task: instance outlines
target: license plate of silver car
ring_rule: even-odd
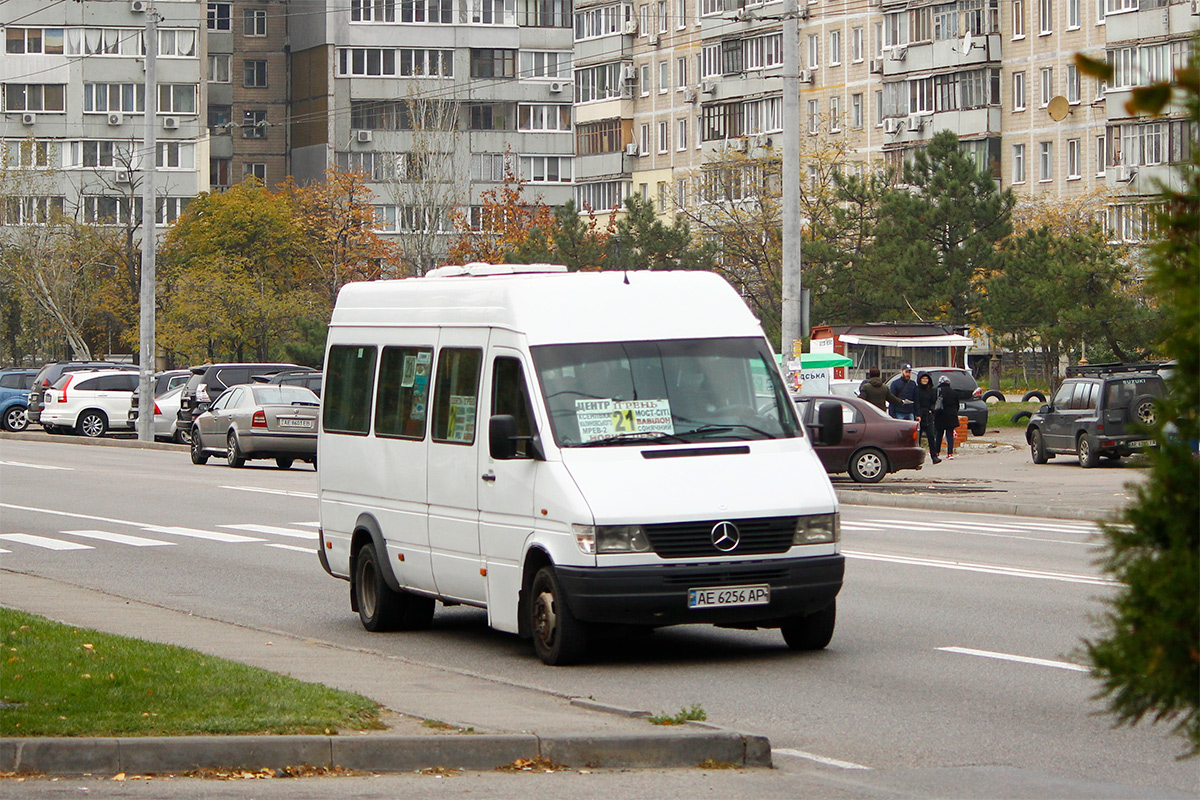
[[[695,609],[718,607],[745,606],[770,604],[770,586],[766,584],[752,585],[697,588],[688,589],[688,607]]]
[[[299,428],[309,429],[313,428],[314,420],[305,418],[279,418],[280,427]]]

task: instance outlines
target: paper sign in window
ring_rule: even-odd
[[[576,401],[576,417],[581,440],[585,442],[616,436],[635,434],[674,433],[669,401],[665,399],[614,401],[610,399],[582,399]]]

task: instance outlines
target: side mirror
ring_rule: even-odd
[[[490,417],[489,422],[489,450],[492,458],[498,460],[510,460],[516,457],[517,451],[517,425],[515,417],[511,415],[501,414]]]
[[[1051,411],[1051,404],[1042,404],[1039,408],[1037,413],[1042,414],[1047,413]]]
[[[818,409],[817,439],[819,444],[835,446],[840,444],[843,438],[843,424],[842,409],[840,403],[822,403]]]

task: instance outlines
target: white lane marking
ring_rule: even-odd
[[[0,548],[0,554],[11,554],[12,551],[5,549]]]
[[[318,538],[317,532],[297,530],[288,528],[266,525],[246,523],[247,524],[224,524],[217,527],[271,535],[277,535],[310,540],[314,540]]]
[[[934,524],[970,528],[994,528],[1002,530],[1015,530],[1019,531],[1038,530],[1043,530],[1051,532],[1080,532],[1087,533],[1096,532],[1099,528],[1097,523],[1088,521],[1068,521],[1054,522],[1029,518],[1012,518],[1011,522],[983,522],[972,519],[962,520],[934,520]],[[859,521],[889,525],[896,528],[896,521],[883,518],[871,518]]]
[[[917,566],[922,566],[1025,578],[1102,586],[1119,586],[1120,582],[1110,579],[1078,574],[1049,572],[1010,567],[933,559],[889,555],[842,550],[845,557]]]
[[[50,470],[75,471],[75,468],[27,463],[23,462],[7,461],[0,461],[0,465],[5,466],[21,467],[35,469]]]
[[[312,521],[310,522],[296,522],[291,524],[298,526],[305,527],[320,528],[320,523],[316,521]]]
[[[1093,547],[1094,543],[1086,541],[1051,539],[1042,537],[1018,535],[1014,533],[989,532],[985,530],[972,530],[961,527],[944,524],[931,523],[923,521],[921,525],[921,530],[932,530],[951,532],[962,535],[989,538],[998,538],[1031,541],[1040,543],[1061,544],[1076,546]],[[870,531],[891,530],[903,533],[916,533],[920,531],[898,528],[895,524],[888,526],[873,524],[851,523],[842,523],[840,527],[844,530],[857,530]],[[991,530],[1006,530],[1002,528],[994,528]]]
[[[271,543],[264,546],[304,553],[307,554],[316,554],[316,548],[308,548],[291,545],[275,543]]]
[[[58,540],[35,535],[20,533],[12,533],[8,534],[0,534],[0,539],[29,545],[45,549],[60,551],[96,549],[92,546],[73,542]]]
[[[304,498],[309,499],[317,499],[317,493],[300,492],[288,490],[280,490],[257,487],[253,487],[224,485],[219,488],[241,491],[279,495]]]
[[[1072,671],[1085,672],[1092,671],[1087,667],[1068,662],[1057,661],[968,648],[954,647],[939,647],[938,650],[948,652],[994,659],[1048,667]]]
[[[63,530],[63,534],[83,537],[138,547],[161,546],[174,546],[176,543],[118,533],[98,530]]]
[[[139,524],[137,525],[147,531],[220,542],[231,543],[257,542],[264,541],[263,539],[216,531],[208,531],[184,527]]]
[[[793,749],[772,748],[772,753],[809,760],[843,769],[854,770],[869,770],[873,768],[862,765]]]

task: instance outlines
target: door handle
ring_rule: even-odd
[[[489,472],[481,476],[484,481],[494,482],[496,479],[495,473]]]

